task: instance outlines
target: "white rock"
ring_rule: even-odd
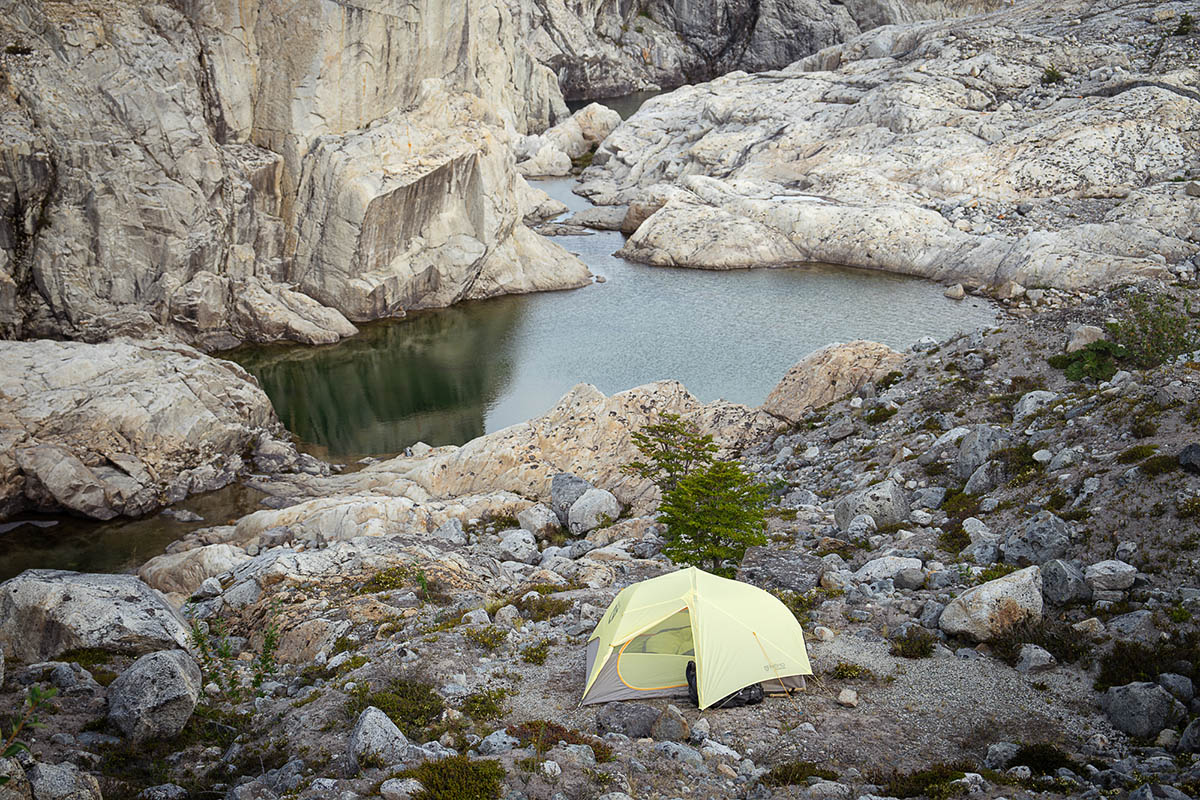
[[[1136,579],[1137,569],[1124,561],[1116,560],[1106,560],[1087,567],[1084,574],[1086,581],[1093,591],[1122,591],[1132,587]]]
[[[614,495],[606,490],[593,488],[588,490],[571,505],[569,513],[568,526],[572,536],[582,536],[600,526],[614,522],[620,514],[620,504]]]
[[[133,742],[171,738],[181,732],[192,715],[202,690],[202,677],[199,668],[188,653],[178,650],[147,654],[136,660],[118,676],[108,688],[108,720]]]
[[[945,633],[965,635],[986,642],[1023,621],[1037,622],[1041,620],[1043,607],[1040,572],[1038,566],[1031,566],[965,591],[949,603],[940,618],[939,625]]]
[[[910,569],[921,570],[924,563],[918,558],[913,558],[893,556],[885,556],[870,561],[863,565],[854,575],[855,580],[861,583],[871,583],[883,579],[894,578],[899,572]]]

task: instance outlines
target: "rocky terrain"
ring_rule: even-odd
[[[0,331],[12,338],[61,337],[98,341],[120,334],[166,333],[209,352],[247,341],[332,342],[356,332],[352,323],[494,294],[579,286],[590,277],[581,262],[521,224],[547,202],[516,173],[508,144],[568,116],[554,76],[529,55],[505,6],[494,2],[351,5],[323,2],[64,3],[57,0],[5,0],[0,9]]]
[[[6,762],[8,797],[425,797],[448,780],[507,798],[746,797],[1190,797],[1200,788],[1198,514],[1200,510],[1200,350],[1142,367],[1138,350],[1120,355],[1108,379],[1078,378],[1067,363],[1096,351],[1108,321],[1147,320],[1147,295],[1180,314],[1195,289],[1179,284],[1101,293],[1081,303],[1015,301],[998,326],[940,342],[925,339],[903,355],[866,341],[831,346],[797,363],[761,408],[699,403],[676,382],[661,382],[607,397],[581,385],[543,416],[457,447],[426,448],[342,474],[257,475],[265,508],[224,525],[199,527],[130,577],[33,570],[0,585],[0,637],[6,657],[2,707],[15,711],[28,685],[56,686],[61,692],[30,753]],[[805,694],[740,709],[699,712],[680,701],[578,707],[586,637],[620,587],[676,568],[663,553],[655,488],[619,470],[637,454],[629,435],[665,412],[681,413],[774,489],[766,545],[749,548],[737,576],[779,594],[804,625],[816,674]]]
[[[1003,291],[1004,286],[1076,288],[1108,286],[1112,281],[1193,273],[1200,240],[1200,186],[1197,182],[1200,37],[1184,20],[1188,3],[1078,2],[1054,7],[1025,2],[973,17],[881,27],[774,71],[731,75],[654,98],[607,139],[593,158],[580,192],[600,204],[627,207],[621,228],[632,235],[621,254],[650,264],[726,269],[820,261],[898,272]]]

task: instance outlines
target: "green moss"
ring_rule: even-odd
[[[521,653],[522,660],[526,663],[537,665],[541,665],[545,663],[548,657],[549,649],[551,643],[549,639],[543,639],[538,642],[522,648]]]
[[[936,764],[926,769],[908,773],[893,772],[890,776],[876,777],[873,782],[884,785],[880,795],[900,798],[919,797],[927,797],[931,800],[940,800],[966,793],[966,786],[953,782],[963,778],[968,767],[962,765]]]
[[[505,700],[511,692],[504,688],[476,690],[464,698],[461,709],[463,713],[475,720],[480,721],[495,719],[503,715],[505,711]]]
[[[502,766],[494,760],[472,760],[466,756],[460,755],[423,763],[392,776],[401,779],[414,778],[425,788],[413,795],[413,800],[496,800],[501,796],[503,780],[506,774]]]
[[[472,642],[482,647],[489,652],[494,651],[507,641],[509,631],[495,626],[487,626],[478,628],[468,628],[463,635]]]
[[[1200,517],[1200,497],[1194,497],[1178,501],[1177,506],[1177,516],[1181,519],[1187,519]]]
[[[532,720],[509,726],[507,732],[519,741],[521,747],[532,747],[539,756],[561,742],[574,745],[582,744],[591,747],[598,762],[603,763],[612,761],[614,757],[611,747],[598,738],[547,720]]]
[[[1193,615],[1187,608],[1181,605],[1176,605],[1167,610],[1167,616],[1169,620],[1177,624],[1182,624],[1191,620]]]
[[[373,692],[365,683],[357,686],[348,699],[345,708],[348,718],[355,719],[368,707],[373,706],[384,712],[408,738],[423,742],[430,727],[439,720],[444,710],[444,703],[431,684],[417,680],[405,678],[396,678],[389,682],[385,688]]]
[[[861,665],[842,661],[838,663],[829,674],[835,679],[843,680],[866,679],[873,679],[875,676],[871,670]]]
[[[1118,462],[1124,464],[1131,464],[1145,459],[1154,455],[1157,450],[1157,445],[1135,445],[1121,452],[1117,457]]]
[[[415,586],[415,576],[410,566],[406,565],[398,565],[381,570],[372,575],[358,590],[358,594],[368,594],[402,589],[406,587]]]
[[[762,782],[769,786],[783,786],[805,784],[809,779],[814,777],[830,781],[836,781],[838,777],[836,773],[830,770],[821,768],[813,762],[801,761],[791,761],[776,765],[762,778]]]
[[[864,414],[863,419],[870,424],[878,424],[887,421],[897,413],[898,409],[885,406],[877,406]]]
[[[976,583],[985,583],[1003,577],[1017,570],[1017,566],[1004,563],[995,563],[985,568],[980,574]]]
[[[933,653],[937,638],[934,634],[918,626],[913,625],[909,627],[905,634],[892,640],[890,651],[892,655],[913,659],[929,658]]]

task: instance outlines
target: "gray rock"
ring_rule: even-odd
[[[0,686],[3,686],[5,675],[5,661],[4,646],[2,642],[0,642]]]
[[[507,733],[505,729],[499,729],[492,732],[481,741],[477,747],[478,752],[482,755],[495,755],[509,752],[520,744],[519,740]]]
[[[1054,667],[1057,662],[1053,655],[1038,645],[1026,643],[1022,645],[1015,668],[1019,672],[1026,674],[1048,670]]]
[[[971,475],[964,486],[963,491],[969,495],[976,496],[990,492],[1005,480],[1006,474],[1004,467],[996,462],[988,461],[978,467]]]
[[[654,749],[669,759],[675,761],[696,766],[703,764],[703,755],[696,749],[677,741],[663,741],[655,744]]]
[[[1085,603],[1091,601],[1092,591],[1085,579],[1084,573],[1072,563],[1061,559],[1054,559],[1047,562],[1042,566],[1043,596],[1052,605],[1063,606],[1079,603]]]
[[[827,569],[821,559],[800,549],[783,550],[774,546],[755,546],[747,547],[737,573],[737,579],[767,589],[780,589],[803,593],[810,591],[817,586],[820,576]]]
[[[1186,446],[1180,453],[1178,457],[1178,462],[1183,469],[1192,474],[1200,475],[1200,444],[1194,443]]]
[[[925,582],[925,574],[921,568],[907,568],[899,571],[893,577],[894,584],[896,588],[906,590],[916,590],[922,588]]]
[[[551,539],[562,533],[562,526],[555,512],[548,506],[539,503],[521,511],[517,516],[518,523],[521,528],[530,532],[537,539]]]
[[[1013,423],[1019,423],[1032,416],[1042,409],[1054,403],[1058,398],[1057,393],[1041,390],[1036,390],[1027,393],[1021,397],[1014,407],[1013,412]]]
[[[1146,610],[1139,610],[1111,618],[1106,624],[1107,631],[1113,638],[1141,642],[1145,644],[1151,644],[1158,641],[1161,633],[1155,624],[1153,612]]]
[[[1012,438],[1006,431],[985,426],[977,426],[961,440],[954,471],[961,480],[966,481],[983,464],[989,460],[992,452],[1007,445]]]
[[[1195,696],[1195,688],[1193,682],[1187,676],[1174,673],[1163,673],[1158,676],[1158,683],[1183,703],[1189,704]]]
[[[1110,687],[1102,699],[1102,705],[1113,725],[1128,734],[1142,738],[1152,738],[1165,728],[1174,726],[1187,717],[1187,708],[1158,684],[1146,682],[1136,682],[1122,686]]]
[[[6,758],[0,757],[0,776],[8,779],[0,789],[0,800],[32,800],[32,790],[22,765],[16,758]]]
[[[585,492],[594,487],[588,481],[568,473],[559,473],[552,476],[551,487],[551,508],[563,526],[568,525],[570,508]]]
[[[1008,536],[1001,547],[1004,562],[1021,566],[1042,564],[1049,560],[1062,558],[1066,554],[1070,544],[1071,530],[1070,525],[1049,511],[1040,511]]]
[[[411,778],[404,779],[392,778],[385,781],[380,785],[379,794],[386,800],[410,800],[414,796],[426,789],[418,780]]]
[[[490,624],[491,620],[486,610],[482,608],[478,608],[470,611],[463,615],[462,619],[462,623],[468,625],[485,625]]]
[[[596,722],[598,732],[602,735],[608,733],[618,733],[635,739],[649,737],[654,725],[660,715],[660,711],[655,707],[635,702],[612,702],[604,705],[597,713]]]
[[[1137,569],[1124,561],[1116,560],[1107,560],[1090,565],[1084,572],[1085,578],[1093,592],[1106,591],[1122,591],[1132,587],[1136,579]]]
[[[89,574],[58,570],[28,570],[0,585],[0,641],[6,642],[9,657],[29,663],[47,660],[71,649],[92,648],[136,654],[168,648],[186,648],[189,644],[188,628],[176,610],[159,594],[133,575]]]
[[[350,737],[350,755],[354,762],[360,769],[372,765],[387,765],[400,763],[406,760],[409,743],[407,739],[386,714],[378,708],[372,706],[367,708],[359,715]]]
[[[940,629],[950,634],[963,634],[980,641],[987,641],[1026,620],[1035,623],[1041,620],[1043,608],[1040,571],[1037,567],[1029,567],[966,590],[947,605],[939,620]]]
[[[869,514],[878,526],[882,527],[901,523],[907,519],[910,511],[909,501],[902,487],[894,481],[887,480],[878,484],[861,489],[840,500],[835,508],[835,521],[840,529],[846,530],[851,520],[858,515]]]
[[[65,763],[58,764],[35,763],[25,771],[35,800],[103,800],[98,781],[91,775],[82,771],[72,763]]]
[[[998,742],[989,746],[985,759],[985,766],[990,769],[997,770],[1002,770],[1008,767],[1013,760],[1020,749],[1018,744],[1007,742]]]
[[[861,583],[870,583],[879,580],[893,578],[902,571],[911,570],[921,571],[923,564],[919,558],[911,558],[896,556],[884,556],[869,561],[856,571],[854,575],[855,580]],[[923,573],[921,577],[923,582]]]
[[[1193,720],[1185,729],[1176,748],[1181,752],[1200,753],[1200,718]]]
[[[137,796],[138,800],[188,800],[189,794],[187,790],[181,786],[169,783],[151,787],[144,790]]]
[[[920,489],[915,492],[913,498],[913,506],[923,508],[934,510],[938,509],[944,501],[947,492],[944,487],[931,487],[933,488]]]
[[[171,738],[183,730],[196,706],[202,690],[202,676],[194,660],[185,652],[176,650],[153,653],[141,657],[123,671],[108,689],[108,721],[134,742]]]
[[[532,533],[522,529],[512,529],[501,534],[500,549],[500,559],[530,564],[536,563],[540,557],[536,541]]]
[[[199,587],[192,593],[191,597],[195,600],[206,600],[211,599],[220,595],[222,590],[220,581],[215,577],[210,576],[202,581]]]
[[[939,626],[939,621],[946,605],[935,600],[928,600],[924,605],[917,622],[923,627],[930,630],[937,630]]]
[[[436,541],[443,542],[453,545],[467,545],[468,539],[460,520],[456,518],[449,518],[431,533],[430,537]]]
[[[568,529],[573,536],[582,536],[599,527],[616,521],[620,514],[620,505],[615,496],[606,490],[593,488],[585,492],[571,505],[568,516]]]
[[[670,704],[660,715],[651,728],[650,735],[657,740],[684,741],[690,738],[690,729],[686,720],[678,709]]]

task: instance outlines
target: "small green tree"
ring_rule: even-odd
[[[1164,363],[1177,355],[1200,348],[1200,329],[1192,319],[1194,313],[1190,302],[1185,298],[1180,306],[1170,298],[1161,295],[1150,298],[1136,293],[1130,298],[1129,313],[1120,322],[1108,324],[1109,333],[1114,342],[1128,350],[1128,360],[1137,368],[1148,369]]]
[[[715,461],[682,477],[674,487],[664,493],[659,518],[667,527],[665,553],[677,562],[706,567],[716,574],[729,573],[722,565],[725,560],[741,561],[747,546],[765,544],[765,507],[769,493],[766,487],[755,481],[736,463]]]
[[[707,467],[713,463],[718,449],[710,434],[702,434],[694,422],[683,420],[678,414],[668,413],[662,415],[660,422],[647,426],[632,434],[632,439],[643,459],[627,464],[623,469],[627,473],[651,480],[659,487],[664,497],[685,477],[695,470]]]

